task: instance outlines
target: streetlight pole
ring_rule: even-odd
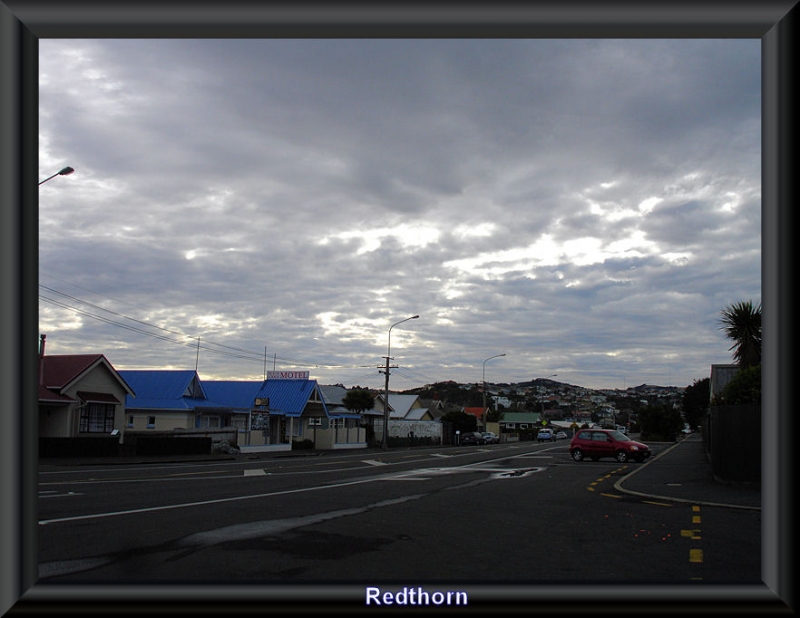
[[[542,398],[541,405],[541,413],[543,420],[544,418],[544,401]],[[540,379],[547,379],[558,376],[556,375],[558,374],[553,374]]]
[[[484,427],[488,419],[488,416],[486,410],[486,391],[485,370],[486,362],[491,359],[504,356],[507,354],[503,353],[488,358],[483,361],[483,372],[482,376],[483,392],[483,414],[485,418],[484,421]]]
[[[71,167],[68,166],[63,168],[58,172],[38,183],[39,185],[43,184],[56,176],[63,175],[68,175],[72,174],[75,170]]]
[[[390,326],[388,333],[388,342],[385,371],[384,416],[383,436],[382,445],[382,450],[388,450],[388,429],[389,413],[388,409],[389,387],[390,364],[391,356],[391,343],[391,329],[404,322],[414,319],[418,319],[420,315],[415,315],[398,322]]]

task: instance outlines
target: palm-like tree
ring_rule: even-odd
[[[761,316],[761,304],[754,305],[753,301],[742,301],[731,305],[721,311],[720,324],[720,329],[724,331],[726,336],[733,341],[733,345],[728,349],[733,351],[733,360],[742,368],[751,367],[761,364],[762,321]]]

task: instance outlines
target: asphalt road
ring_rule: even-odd
[[[43,582],[146,584],[169,582],[202,583],[356,583],[363,585],[434,582],[497,584],[627,584],[760,583],[760,512],[707,507],[623,494],[613,484],[641,464],[607,461],[575,463],[569,458],[566,442],[360,453],[351,452],[245,461],[116,466],[46,467],[40,468],[39,539],[40,578]]]

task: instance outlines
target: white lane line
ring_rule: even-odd
[[[389,465],[385,462],[384,462],[376,460],[362,460],[362,463],[364,463],[375,466],[378,466]]]
[[[217,499],[144,508],[67,517],[38,521],[39,526],[70,521],[88,520],[123,515],[169,510],[238,501],[256,499],[275,496],[309,492],[367,483],[375,481],[375,477],[361,480],[345,482],[329,485],[295,489],[251,495]]]
[[[90,520],[116,516],[177,509],[246,500],[308,492],[369,483],[379,480],[387,480],[386,475],[358,480],[319,486],[242,496],[160,506],[75,516],[42,520],[38,522],[39,526],[70,521]],[[400,480],[410,480],[408,476],[426,474],[435,475],[482,471],[491,473],[494,478],[504,478],[526,476],[533,473],[542,471],[544,468],[535,468],[517,469],[482,467],[485,463],[467,465],[462,468],[445,468],[423,469],[409,473],[397,473],[401,475],[409,475]],[[361,460],[374,465],[386,465],[385,463],[372,460]]]
[[[70,492],[65,493],[61,493],[61,494],[53,492],[49,495],[39,495],[39,499],[65,497],[80,496],[85,494],[77,492]]]

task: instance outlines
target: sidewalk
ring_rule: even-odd
[[[691,503],[749,509],[761,509],[761,487],[755,485],[739,483],[726,483],[715,479],[711,470],[711,465],[705,454],[701,434],[694,433],[677,443],[668,447],[663,451],[646,462],[634,468],[632,472],[616,483],[614,488],[624,493],[645,496],[654,499],[676,500]]]

